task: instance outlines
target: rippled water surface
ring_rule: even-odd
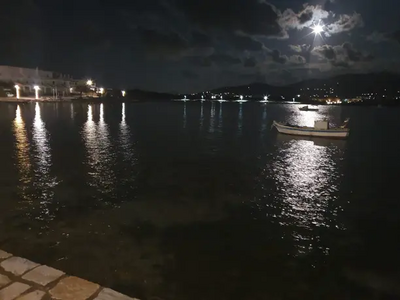
[[[302,112],[293,104],[166,102],[162,103],[48,104],[0,104],[0,248],[96,282],[142,299],[210,300],[253,299],[398,299],[400,295],[400,199],[398,189],[400,163],[399,108],[390,108],[321,106],[319,112]],[[336,126],[350,116],[351,136],[346,140],[309,139],[281,135],[270,129],[273,120],[312,126],[314,120],[326,117]]]

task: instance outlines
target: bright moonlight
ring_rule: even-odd
[[[320,24],[316,24],[313,28],[312,26],[313,32],[314,33],[317,35],[319,35],[324,31],[323,27],[324,26]]]

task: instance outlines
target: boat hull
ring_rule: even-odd
[[[302,136],[320,137],[333,138],[344,138],[348,137],[349,133],[349,129],[345,128],[332,129],[324,130],[317,130],[313,128],[309,127],[293,127],[284,125],[275,121],[274,120],[273,126],[275,126],[278,132],[284,134]]]

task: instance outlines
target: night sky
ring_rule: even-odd
[[[304,2],[300,0],[166,0],[63,1],[6,0],[0,13],[2,45],[0,49],[0,64],[39,68],[67,73],[80,77],[93,77],[98,83],[119,88],[138,88],[156,91],[177,92],[194,92],[223,86],[262,82],[273,84],[286,84],[305,79],[323,77],[346,73],[400,70],[400,0],[324,0]],[[317,37],[310,28],[319,23],[324,25],[324,32]]]

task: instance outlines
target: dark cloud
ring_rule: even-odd
[[[368,62],[374,59],[374,56],[370,54],[362,52],[354,48],[351,43],[346,42],[342,45],[338,45],[334,46],[327,45],[319,46],[314,48],[311,53],[316,56],[320,57],[321,59],[326,60],[331,63],[331,65],[339,67],[350,67],[353,63],[358,62]]]
[[[257,62],[255,58],[254,57],[250,57],[246,59],[245,59],[243,64],[245,68],[246,67],[248,68],[255,67],[257,64]]]
[[[371,42],[376,43],[386,42],[393,41],[399,43],[400,43],[400,30],[397,30],[397,31],[390,33],[382,33],[375,31],[366,37],[366,40]]]
[[[190,70],[183,70],[181,73],[184,78],[189,79],[195,79],[199,78],[199,75],[196,73]]]
[[[306,63],[306,59],[303,56],[299,55],[293,55],[288,58],[288,62],[292,64],[296,64],[299,65],[304,64]]]
[[[281,80],[280,84],[283,84],[292,83],[299,80],[299,78],[294,74],[295,73],[288,70],[282,70],[281,74],[280,75]]]
[[[312,49],[310,44],[304,44],[302,45],[289,45],[289,47],[292,51],[297,53],[303,57],[307,63],[310,62],[310,53]]]
[[[253,83],[257,82],[260,83],[264,83],[266,78],[266,75],[261,72],[257,71],[259,72],[256,72],[237,74],[237,76],[240,81],[240,82]]]
[[[390,40],[387,34],[377,32],[376,30],[366,37],[366,40],[374,43],[378,43]]]
[[[167,56],[174,55],[178,54],[188,49],[189,45],[187,41],[181,36],[177,34],[173,33],[164,34],[158,31],[141,28],[138,30],[139,36],[143,45],[144,45],[149,54],[155,54],[163,56]]]
[[[201,75],[201,80],[197,80],[199,86],[207,87],[211,81],[211,75],[225,70],[228,78],[241,74],[285,70],[295,72],[306,64],[307,69],[318,66],[326,75],[344,71],[331,67],[350,68],[361,70],[380,70],[394,66],[398,59],[396,46],[400,45],[400,31],[390,32],[364,31],[369,28],[383,30],[396,20],[396,0],[388,0],[391,5],[384,5],[385,1],[364,5],[361,0],[356,0],[348,5],[343,1],[337,0],[335,5],[331,5],[332,0],[314,1],[287,0],[283,1],[274,0],[281,10],[268,3],[269,0],[151,0],[147,1],[137,0],[122,2],[117,5],[111,1],[82,1],[77,9],[81,12],[93,12],[88,14],[78,13],[73,5],[61,6],[57,0],[51,5],[47,5],[47,1],[25,0],[8,1],[0,19],[0,30],[7,41],[7,46],[0,49],[3,64],[36,67],[69,73],[77,77],[92,76],[101,84],[126,88],[132,85],[155,90],[174,89],[193,89],[195,85],[183,79]],[[387,42],[383,45],[365,44],[382,57],[369,64],[374,57],[358,46],[360,36],[344,34],[363,27],[363,16],[370,27],[364,28],[361,37],[375,43]],[[334,44],[312,48],[314,35],[307,35],[312,31],[309,27],[320,21],[325,24],[326,36],[314,40],[319,46],[321,41]],[[287,37],[291,35],[290,44],[270,39]],[[344,14],[346,8],[354,8],[361,9],[359,14],[351,10]],[[300,6],[307,1],[314,4]],[[290,45],[299,42],[308,44]],[[342,43],[347,40],[355,44]],[[333,38],[326,37],[339,34]]]
[[[355,12],[353,15],[349,15],[345,14],[344,15],[340,15],[338,20],[335,22],[326,26],[326,34],[328,35],[351,31],[355,28],[364,26],[364,22],[362,18],[361,14]]]
[[[207,30],[222,30],[230,32],[239,31],[248,34],[253,35],[274,36],[278,37],[283,35],[282,29],[278,23],[278,12],[276,8],[270,4],[264,1],[254,0],[220,0],[218,1],[212,0],[192,1],[184,0],[176,0],[177,8],[184,13],[188,20],[193,22],[198,25]]]
[[[331,60],[331,64],[336,67],[349,68],[350,66],[349,62],[347,61],[340,60],[340,61],[333,60],[332,62]]]
[[[226,67],[243,63],[242,62],[239,58],[226,54],[221,53],[217,53],[207,56],[190,56],[186,57],[186,61],[191,64],[197,67],[210,67],[214,65],[225,67]]]
[[[197,56],[188,56],[186,59],[187,62],[192,65],[196,67],[208,67],[212,66],[212,62],[210,58],[209,57]]]
[[[153,58],[174,59],[182,58],[184,56],[204,56],[211,55],[214,51],[212,38],[207,35],[200,32],[195,32],[187,39],[181,35],[173,32],[164,33],[159,31],[142,28],[138,28],[137,30],[140,39],[147,55]]]
[[[298,53],[302,52],[302,48],[301,45],[289,45],[289,48],[295,52],[299,52]]]
[[[301,30],[307,27],[311,27],[315,24],[325,20],[329,18],[335,18],[335,15],[331,12],[326,10],[320,5],[314,5],[304,4],[303,8],[304,9],[297,13],[290,9],[286,9],[281,15],[279,19],[279,23],[284,30],[293,29]],[[338,15],[337,19],[333,22],[325,26],[325,30],[324,35],[329,36],[340,33],[344,32],[348,32],[358,27],[363,27],[364,23],[361,14],[355,12],[353,15],[344,14]]]
[[[211,61],[213,63],[217,65],[231,65],[240,64],[242,61],[238,58],[231,56],[227,54],[214,54],[208,57]]]
[[[314,23],[318,22],[329,17],[330,13],[323,9],[321,5],[312,5],[304,4],[303,9],[299,13],[295,13],[292,9],[286,9],[281,15],[279,20],[279,24],[285,29],[296,29],[300,30],[306,27],[310,27]]]
[[[299,80],[295,73],[290,70],[282,69],[277,69],[279,70],[274,70],[266,74],[266,78],[269,83],[275,85],[282,85],[292,83],[293,83]]]
[[[342,45],[342,46],[345,51],[346,51],[348,59],[351,61],[355,62],[362,61],[370,61],[374,59],[374,56],[370,54],[364,54],[360,51],[355,49],[352,44],[351,44],[347,42]]]
[[[389,38],[399,43],[400,43],[400,30],[398,30],[394,32],[393,33],[388,35]]]
[[[310,51],[311,47],[311,45],[304,44],[302,45],[289,45],[289,48],[295,52],[300,53],[305,53]]]
[[[313,16],[313,11],[311,10],[307,11],[305,11],[301,13],[298,17],[299,23],[302,24],[303,24],[312,20]]]
[[[213,45],[213,39],[209,36],[203,33],[196,31],[192,33],[192,38],[191,42],[192,46],[197,47],[209,47]]]
[[[238,50],[243,51],[247,50],[248,51],[261,51],[263,48],[263,44],[259,42],[248,36],[240,35],[236,35],[229,39],[230,44]]]
[[[336,53],[333,47],[329,45],[322,45],[324,46],[319,46],[315,47],[312,51],[313,54],[325,59],[330,60],[335,60],[336,58]]]
[[[281,55],[280,51],[276,49],[275,49],[270,52],[270,56],[271,56],[273,61],[280,64],[285,64],[288,60],[287,56],[283,55]]]

